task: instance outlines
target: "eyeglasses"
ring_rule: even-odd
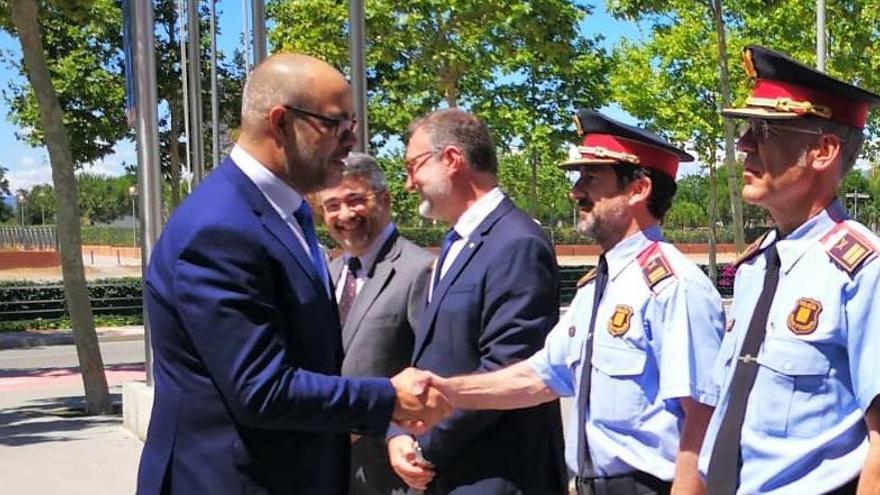
[[[345,118],[332,117],[308,111],[300,108],[287,105],[284,105],[284,108],[292,112],[299,113],[318,120],[328,129],[333,129],[334,135],[338,137],[341,133],[348,131],[354,132],[356,130],[358,121],[355,117]]]
[[[423,152],[404,160],[404,167],[407,175],[411,176],[427,161],[428,157],[432,156],[441,150],[441,148],[435,148],[430,150]]]
[[[798,127],[775,123],[771,123],[764,119],[750,119],[739,124],[738,135],[741,140],[749,131],[757,143],[763,143],[767,141],[772,133],[782,131],[790,132],[813,135],[821,135],[826,133],[820,129],[806,129]]]
[[[372,192],[364,194],[354,193],[348,195],[341,199],[332,199],[323,203],[323,208],[326,213],[331,214],[336,214],[340,212],[343,205],[345,205],[352,210],[362,211],[367,205],[372,197],[373,197],[377,194]]]

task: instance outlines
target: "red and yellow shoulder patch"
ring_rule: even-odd
[[[597,274],[596,267],[588,272],[579,279],[577,283],[577,288],[581,288],[596,278]]]
[[[637,258],[639,264],[642,269],[643,275],[650,289],[654,289],[661,282],[674,275],[671,265],[664,255],[658,242],[654,242],[651,246],[644,250]]]
[[[771,231],[768,230],[746,248],[746,249],[737,259],[734,263],[734,266],[738,267],[742,264],[751,260],[762,251],[761,246]]]
[[[876,257],[877,252],[872,243],[854,230],[845,222],[840,222],[825,235],[821,241],[825,248],[828,255],[837,266],[846,272],[853,277],[863,265],[870,259]]]

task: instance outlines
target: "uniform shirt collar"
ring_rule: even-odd
[[[620,241],[604,254],[608,265],[609,276],[612,281],[631,263],[635,260],[637,256],[655,242],[663,240],[659,226],[654,224],[629,236]]]
[[[393,222],[389,222],[386,226],[373,242],[367,250],[366,253],[358,258],[361,264],[361,269],[366,273],[371,273],[374,265],[376,263],[379,252],[394,232],[396,228]],[[348,261],[352,256],[346,252],[344,256],[344,261],[347,266]]]
[[[777,241],[777,248],[780,258],[780,268],[787,273],[813,245],[821,241],[825,234],[838,223],[848,218],[847,214],[841,203],[835,199],[823,210],[806,221],[784,238]],[[775,229],[763,243],[762,248],[769,247],[778,237],[778,233]]]
[[[476,228],[494,211],[503,200],[504,196],[500,189],[496,186],[471,205],[459,218],[453,228],[463,239],[468,239]]]
[[[303,200],[302,195],[274,174],[254,157],[241,147],[236,144],[229,154],[233,161],[250,180],[254,183],[271,205],[284,220],[290,217],[300,206]]]

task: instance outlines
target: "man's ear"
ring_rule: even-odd
[[[284,139],[286,135],[285,127],[289,125],[288,118],[289,111],[288,113],[282,106],[277,106],[270,109],[267,116],[269,125],[268,127],[271,134],[277,139]]]
[[[452,175],[458,173],[465,167],[464,158],[461,149],[456,146],[449,145],[440,150],[442,163],[446,166],[448,175]]]
[[[632,205],[642,202],[647,202],[650,197],[653,187],[652,180],[646,176],[645,177],[641,177],[631,182],[627,187],[630,193],[629,204]]]
[[[810,147],[807,153],[812,159],[810,163],[812,168],[819,172],[824,172],[837,162],[841,154],[842,143],[838,136],[831,134],[823,134],[818,139],[817,143]]]

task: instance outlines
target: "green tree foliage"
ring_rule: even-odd
[[[91,162],[111,153],[116,143],[128,134],[124,111],[124,85],[122,77],[123,66],[121,48],[121,12],[116,2],[109,0],[96,0],[74,11],[64,2],[43,2],[41,24],[47,63],[64,115],[63,122],[69,134],[73,159],[77,166]],[[10,107],[10,120],[21,129],[15,135],[34,146],[45,145],[45,136],[40,120],[39,109],[31,85],[26,82],[13,81],[3,95]],[[18,68],[22,76],[26,74],[22,61],[13,52],[3,52],[3,61]]]
[[[6,197],[10,195],[9,184],[5,174],[9,170],[4,167],[0,166],[0,223],[5,222],[13,217],[13,211],[10,205],[6,201]]]
[[[614,51],[615,69],[610,77],[615,99],[628,111],[656,130],[665,131],[672,138],[691,145],[703,163],[709,166],[719,161],[723,135],[719,111],[721,106],[717,40],[712,22],[712,2],[708,0],[616,0],[609,4],[609,11],[621,18],[639,21],[649,34],[642,40],[622,40]],[[792,0],[757,1],[753,0],[732,0],[723,2],[731,83],[734,104],[740,104],[749,92],[750,83],[740,65],[742,47],[748,44],[758,44],[782,51],[808,65],[815,63],[815,3]],[[870,90],[880,91],[880,35],[876,28],[880,21],[880,0],[837,0],[827,2],[828,48],[827,70],[832,75],[847,81],[853,81]],[[872,161],[878,160],[880,113],[874,111],[866,130],[865,156]],[[765,211],[750,205],[743,205],[743,217],[746,228],[768,225],[770,221]],[[720,220],[728,226],[732,219],[729,201],[718,201]],[[718,196],[723,197],[730,191],[726,180],[718,180]],[[866,215],[873,207],[874,193],[870,206],[864,205]],[[737,164],[736,177],[740,176],[741,164]],[[692,204],[709,205],[708,200]]]
[[[471,0],[416,0],[409,2],[376,0],[366,3],[366,58],[371,142],[380,154],[398,155],[405,128],[414,119],[437,108],[461,106],[476,113],[489,124],[502,155],[501,182],[518,203],[546,222],[570,218],[566,195],[570,183],[555,167],[565,143],[575,141],[570,115],[579,107],[598,108],[607,101],[609,60],[597,40],[585,38],[578,32],[578,25],[591,11],[582,2],[559,0],[496,3]],[[347,4],[317,0],[271,0],[267,9],[275,24],[268,34],[274,50],[292,50],[316,55],[346,70],[349,59],[348,46]],[[395,197],[399,221],[418,219],[409,215],[415,199],[404,199]],[[532,184],[532,157],[538,157],[537,177],[540,200],[535,202]],[[390,176],[402,179],[398,162]]]

